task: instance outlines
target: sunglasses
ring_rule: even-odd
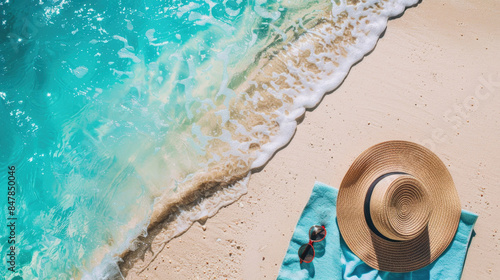
[[[298,255],[300,259],[300,263],[305,262],[305,263],[309,263],[313,260],[315,255],[315,251],[313,245],[314,242],[318,242],[322,241],[325,237],[327,232],[326,231],[325,227],[323,226],[313,225],[309,230],[309,243],[301,246],[298,251]]]

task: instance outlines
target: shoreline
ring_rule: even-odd
[[[426,34],[425,30],[418,30],[419,25],[430,26],[429,18],[446,10],[437,11],[437,6],[451,5],[449,0],[431,4],[424,1],[418,7],[406,11],[403,17],[389,22],[387,33],[379,41],[375,51],[354,67],[341,86],[335,92],[327,94],[313,112],[308,111],[291,142],[278,152],[259,173],[253,174],[250,180],[248,194],[229,206],[221,209],[219,214],[201,224],[196,223],[185,234],[170,242],[144,273],[138,276],[129,274],[127,279],[147,278],[154,279],[178,279],[189,275],[203,277],[209,274],[215,277],[227,277],[231,279],[260,279],[277,275],[282,259],[299,215],[308,199],[315,179],[334,186],[338,185],[349,165],[359,153],[373,144],[390,139],[403,139],[434,146],[433,150],[449,167],[458,189],[463,209],[475,211],[478,206],[479,218],[476,231],[493,228],[494,222],[488,227],[485,221],[492,210],[486,207],[484,201],[478,202],[478,195],[464,186],[470,180],[462,170],[470,167],[458,152],[457,143],[473,143],[464,134],[470,133],[471,125],[463,124],[457,130],[441,120],[439,113],[454,109],[454,105],[462,106],[467,96],[473,95],[482,71],[489,73],[499,72],[490,61],[495,61],[494,44],[498,45],[498,35],[491,41],[489,57],[480,57],[488,50],[481,50],[475,45],[473,36],[465,41],[477,52],[461,65],[455,61],[450,61],[466,51],[453,46],[461,38],[460,34],[448,34],[455,20],[466,12],[457,8],[453,10],[455,18],[438,26],[438,19],[434,19],[434,33]],[[485,266],[474,251],[477,239],[481,237],[478,233],[471,246],[464,272],[464,277],[476,274],[492,276],[483,272]],[[485,110],[478,109],[470,114],[464,114],[469,122],[476,122],[476,127],[493,126],[491,122],[481,126],[477,122],[492,110],[497,117],[499,112],[492,105],[500,103],[492,94],[488,102],[480,101]],[[474,79],[459,79],[447,70],[450,65],[463,70],[462,77],[466,77],[465,71],[470,71]],[[452,96],[437,96],[429,94],[448,89],[443,83],[462,95]],[[489,186],[495,177],[488,173],[499,164],[490,158],[487,164],[494,167],[484,168],[490,176],[485,179]],[[386,93],[386,100],[381,100],[368,93],[377,91]],[[489,69],[482,70],[473,62],[478,56]],[[463,35],[470,37],[473,27],[456,24],[466,29]],[[463,23],[476,22],[478,17],[463,17]],[[417,74],[410,77],[397,76],[406,70]],[[498,190],[490,190],[494,199],[500,198]],[[388,74],[401,78],[405,81],[394,82]],[[484,243],[478,243],[493,259],[494,253],[484,249]],[[429,59],[436,59],[445,65],[432,64]],[[465,153],[470,158],[478,159],[474,154]],[[456,53],[443,54],[446,49]],[[409,47],[411,51],[406,53],[403,47]],[[274,233],[268,228],[279,228]],[[262,232],[266,233],[265,237],[258,236]],[[494,142],[488,146],[494,150]],[[475,148],[484,154],[484,150]]]
[[[336,14],[321,18],[315,26],[284,47],[285,51],[280,51],[262,58],[256,69],[236,91],[244,93],[244,97],[233,100],[231,107],[232,116],[250,132],[256,127],[262,126],[268,129],[265,133],[259,132],[246,152],[245,157],[227,160],[220,154],[225,145],[212,145],[210,152],[219,153],[223,161],[210,167],[209,171],[199,173],[181,185],[178,193],[168,192],[156,200],[149,224],[147,236],[139,236],[132,247],[139,247],[135,250],[126,250],[118,256],[125,261],[118,264],[124,274],[135,267],[136,262],[143,259],[152,246],[158,246],[161,252],[169,240],[183,233],[196,221],[205,220],[217,213],[220,207],[233,203],[247,191],[239,182],[253,170],[262,168],[276,152],[288,144],[296,131],[297,120],[303,117],[306,109],[317,106],[324,96],[339,86],[345,78],[350,69],[368,53],[372,51],[381,34],[385,29],[388,17],[400,15],[413,0],[406,0],[395,3],[384,2],[388,7],[381,5],[358,5],[354,3],[339,7]],[[212,121],[200,126],[210,135],[210,131],[219,130]],[[249,137],[235,129],[231,137],[244,139]],[[238,191],[233,195],[225,193],[228,187],[235,184]],[[217,119],[217,111],[213,110],[205,119]],[[205,209],[201,204],[217,204],[215,208]],[[222,205],[211,201],[221,201],[221,197],[226,198]],[[353,10],[350,16],[343,9],[349,8]],[[268,88],[276,89],[277,93],[268,92]],[[278,79],[272,78],[277,72],[281,75]],[[157,254],[153,254],[150,259],[154,260]],[[305,71],[303,75],[298,75],[300,71]],[[254,100],[253,105],[247,102]],[[290,78],[296,82],[289,82]],[[315,82],[319,85],[311,86]],[[379,14],[384,10],[384,15]],[[137,269],[142,272],[142,268]]]

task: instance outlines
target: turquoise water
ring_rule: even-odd
[[[0,75],[1,166],[15,166],[17,185],[17,274],[26,279],[69,279],[90,268],[95,253],[101,249],[115,246],[149,214],[154,197],[166,189],[170,181],[180,181],[200,168],[196,157],[205,153],[205,146],[197,139],[177,137],[210,110],[234,97],[235,93],[228,87],[228,67],[234,76],[250,66],[254,57],[242,54],[259,51],[269,38],[271,29],[268,23],[279,21],[278,16],[288,12],[276,2],[270,1],[262,8],[263,18],[253,11],[255,3],[244,1],[2,1]],[[1,254],[3,259],[8,251],[6,228],[2,227]],[[3,169],[1,183],[7,185],[7,168]]]
[[[75,279],[87,274],[106,257],[125,250],[133,238],[144,232],[156,198],[182,191],[184,185],[198,176],[216,170],[226,177],[235,172],[242,174],[263,163],[294,134],[295,120],[308,107],[314,106],[325,92],[334,88],[342,81],[351,65],[372,49],[389,16],[399,13],[407,1],[396,1],[382,12],[370,14],[363,7],[380,1],[369,1],[357,10],[342,1],[247,1],[241,0],[207,1],[18,1],[0,0],[0,182],[6,189],[9,181],[8,166],[15,166],[15,213],[8,212],[7,195],[3,192],[0,222],[6,225],[8,217],[16,217],[15,242],[16,263],[15,274],[5,270],[8,279]],[[294,42],[316,24],[343,19],[342,11],[351,12],[354,21],[339,24],[337,29],[324,29],[320,35],[311,35],[309,42],[333,42],[336,37],[346,37],[345,31],[360,22],[365,12],[375,25],[359,24],[360,30],[376,30],[365,38],[344,45],[347,56],[322,48],[327,58],[304,43],[302,48],[295,47]],[[0,230],[2,268],[7,267],[10,230],[3,225]],[[294,50],[311,55],[303,61],[292,55]],[[271,70],[269,61],[283,65],[277,70]],[[351,45],[362,51],[351,52]],[[274,80],[259,80],[260,75]],[[314,64],[314,71],[310,72],[309,64]],[[281,58],[282,51],[290,53]]]

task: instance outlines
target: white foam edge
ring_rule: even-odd
[[[195,207],[189,210],[180,212],[177,216],[174,222],[169,224],[169,229],[174,228],[170,230],[162,237],[163,239],[158,243],[165,243],[187,231],[196,221],[204,220],[214,216],[220,209],[233,203],[242,196],[247,193],[247,185],[252,172],[249,172],[245,177],[233,184],[217,192],[209,198],[203,200]],[[140,236],[147,236],[147,230],[150,218],[147,223],[144,223],[137,227],[129,234],[126,242],[119,248],[111,252],[107,253],[99,265],[95,267],[92,271],[84,273],[82,280],[108,280],[125,279],[119,268],[119,262],[124,261],[118,255],[129,250],[134,251],[137,247],[136,239]],[[140,270],[148,266],[149,262],[146,263]],[[156,255],[152,255],[150,259],[154,259]]]
[[[323,80],[324,84],[317,87],[315,91],[309,94],[311,98],[306,98],[301,95],[294,102],[296,108],[292,111],[279,123],[280,127],[280,134],[273,136],[268,143],[261,146],[261,150],[257,154],[257,159],[251,164],[251,169],[259,168],[263,166],[269,161],[276,151],[288,144],[292,138],[297,127],[297,119],[303,115],[307,109],[314,108],[322,99],[325,94],[333,91],[341,85],[353,65],[361,61],[365,55],[372,51],[375,47],[382,32],[386,29],[389,18],[397,16],[402,14],[406,8],[417,4],[420,0],[402,0],[395,4],[394,8],[387,12],[376,22],[371,22],[372,31],[365,39],[366,43],[356,50],[349,54],[345,61],[337,70],[333,76]]]

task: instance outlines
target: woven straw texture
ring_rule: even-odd
[[[337,207],[339,229],[349,248],[362,260],[375,269],[394,272],[407,272],[419,269],[429,264],[439,257],[451,242],[457,229],[461,211],[459,198],[451,176],[443,162],[431,151],[415,143],[404,141],[388,141],[376,145],[363,152],[353,163],[343,179],[339,191]]]

